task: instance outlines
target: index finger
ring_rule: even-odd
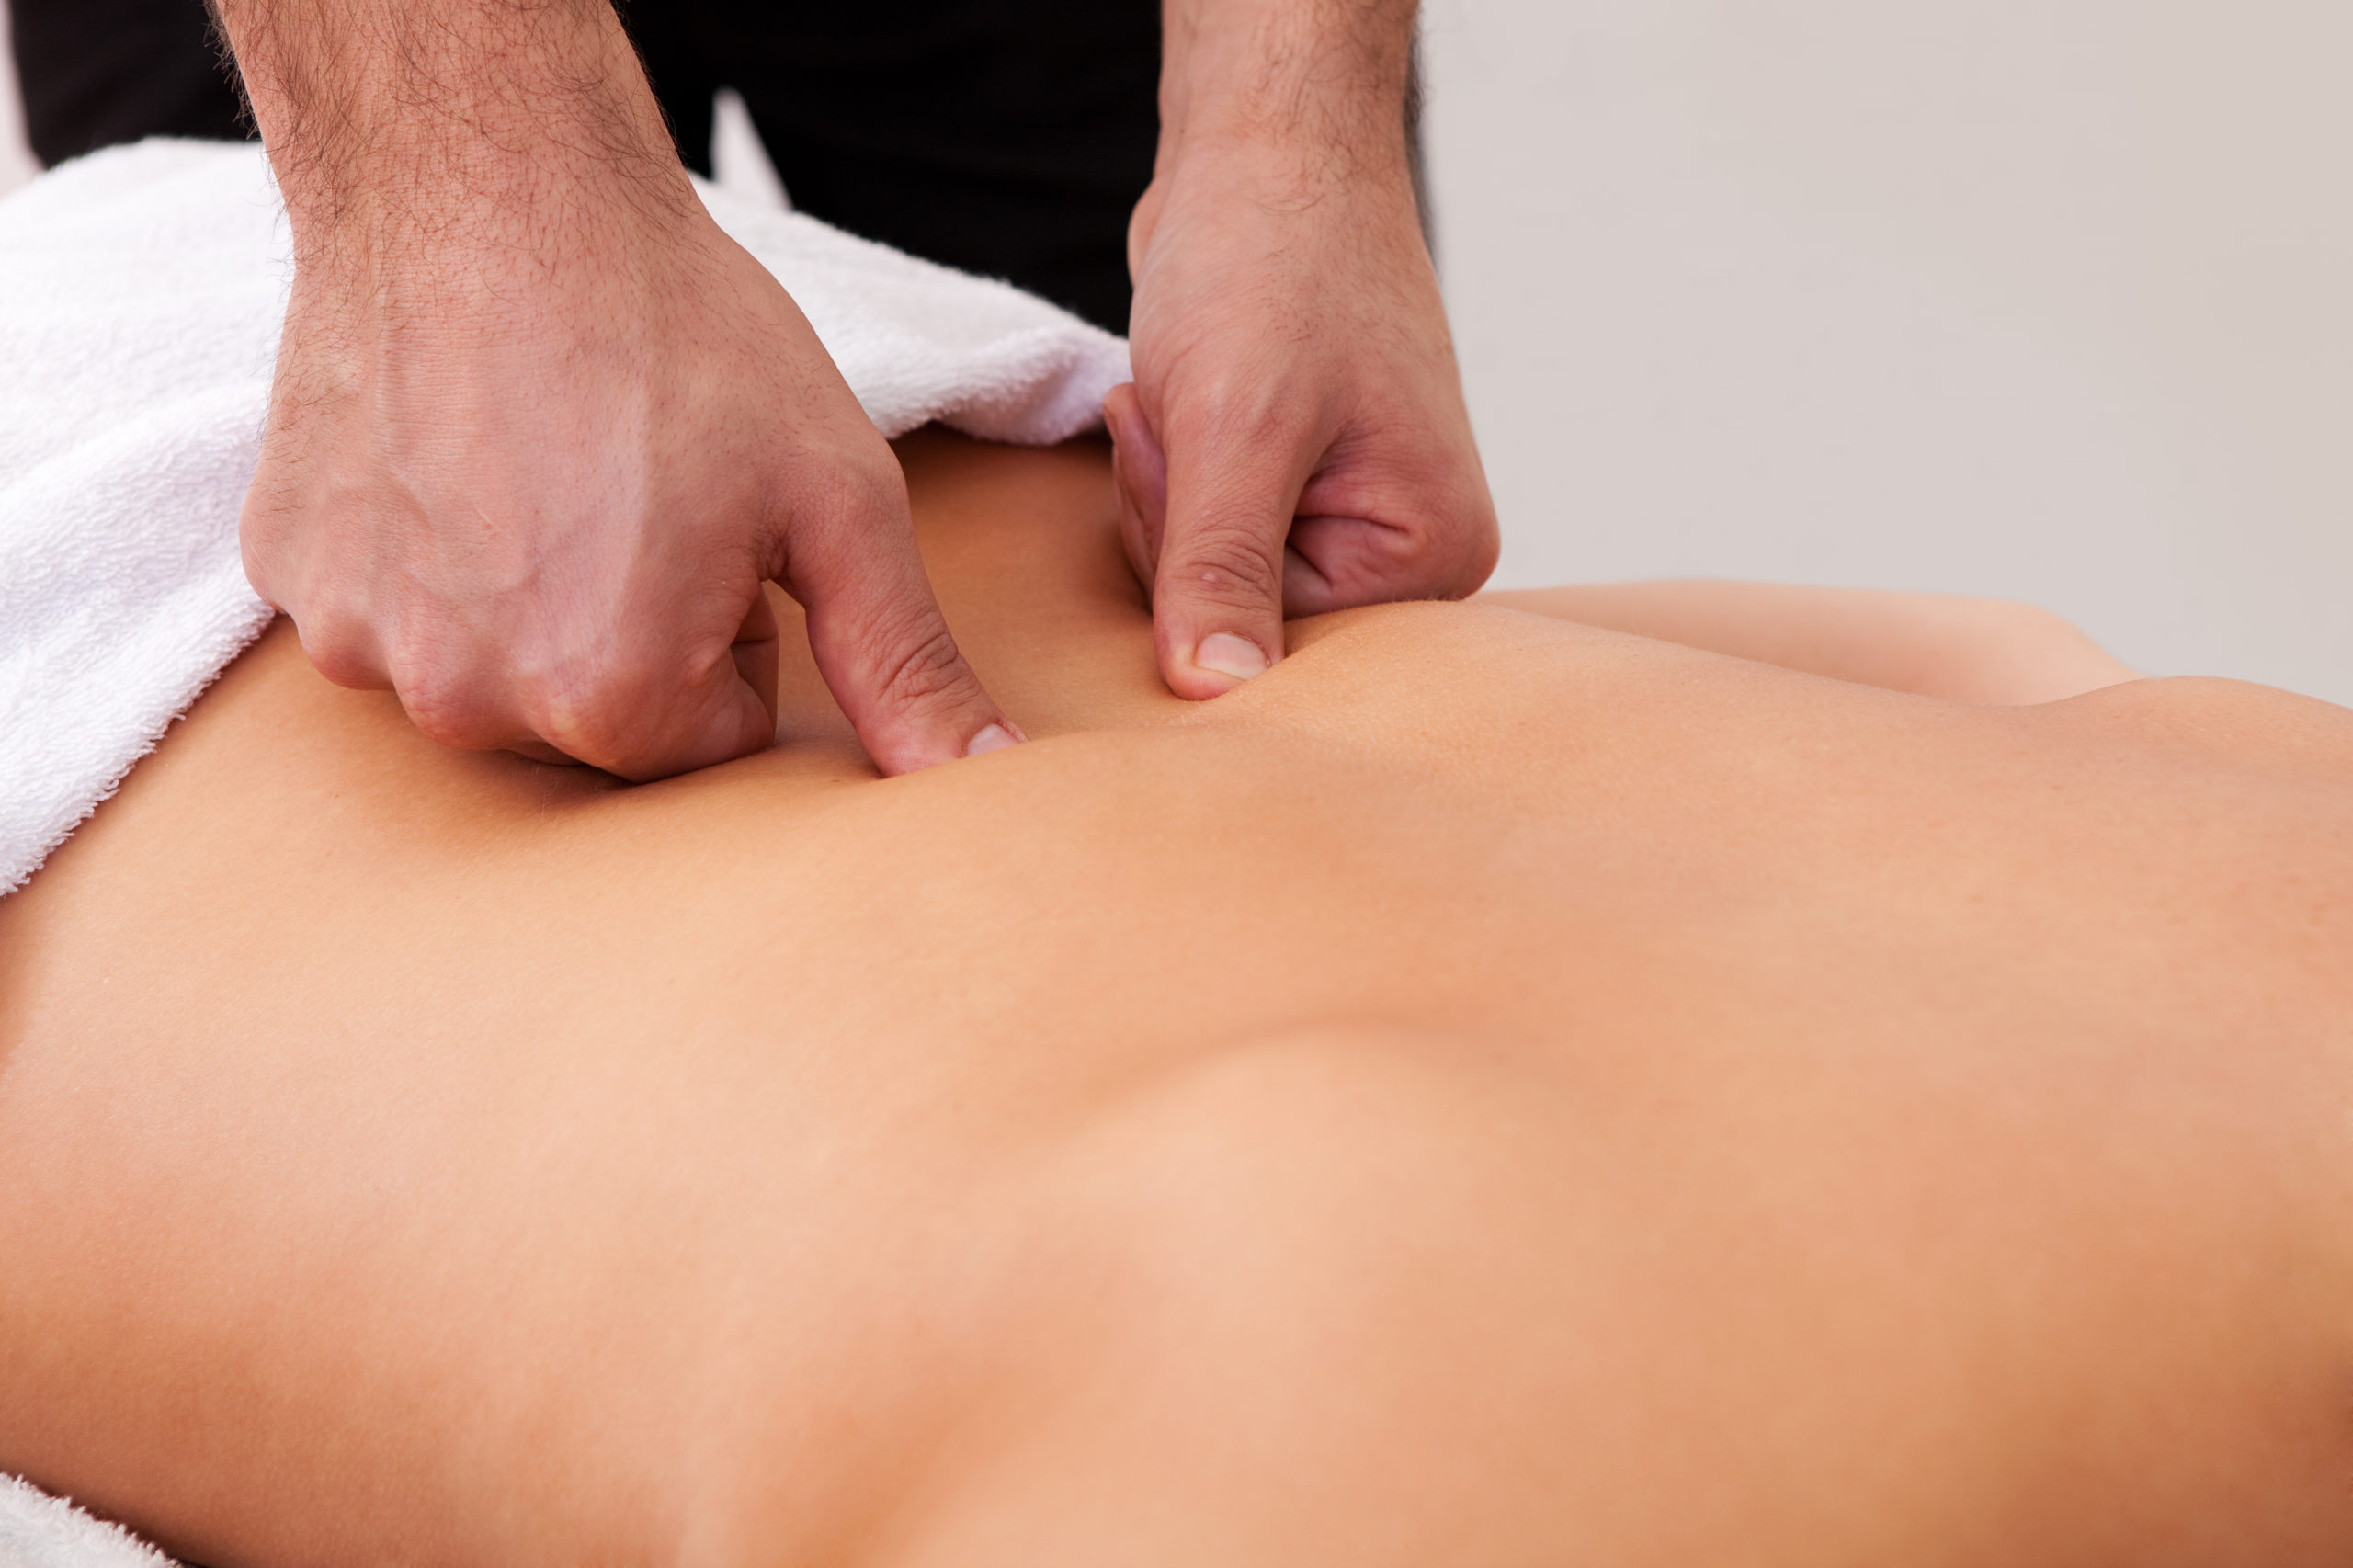
[[[831,506],[794,517],[782,545],[783,564],[777,580],[805,608],[811,647],[821,675],[873,761],[886,776],[904,773],[1017,743],[1025,737],[984,690],[950,634],[917,552],[903,480],[893,461],[887,476],[848,484]]]

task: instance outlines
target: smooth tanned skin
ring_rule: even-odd
[[[331,687],[273,631],[0,918],[0,1461],[211,1563],[1009,1564],[2343,1563],[2353,1528],[2353,715],[2227,682],[2139,682],[2032,710],[1979,708],[1849,685],[1490,606],[1402,605],[1293,624],[1284,663],[1208,706],[1165,692],[1098,447],[1017,454],[929,437],[904,449],[925,555],[957,637],[1035,744],[881,782],[803,664],[784,671],[786,747],[649,787],[433,745],[381,695]],[[1674,607],[1585,592],[1586,610],[1654,619]]]

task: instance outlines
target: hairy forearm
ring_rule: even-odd
[[[1163,167],[1194,149],[1234,146],[1276,149],[1297,155],[1303,176],[1402,174],[1407,162],[1404,108],[1411,76],[1416,0],[1164,0],[1165,49],[1161,97]]]
[[[407,232],[530,219],[538,209],[576,202],[584,186],[608,198],[669,205],[689,196],[678,161],[634,51],[607,0],[212,0],[287,201],[299,245],[309,249],[331,235],[341,244]]]

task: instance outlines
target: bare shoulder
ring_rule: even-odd
[[[1586,585],[1481,595],[1481,601],[1856,683],[1978,706],[2024,706],[2053,701],[2133,678],[2135,674],[2064,618],[2034,605],[1969,596],[1730,581],[1689,580]]]
[[[2353,710],[2268,686],[2230,679],[2186,676],[2136,680],[2085,694],[2040,711],[2039,721],[2084,734],[2193,757],[2263,764],[2292,773],[2341,783],[2353,792]]]

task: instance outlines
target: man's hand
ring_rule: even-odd
[[[1495,517],[1471,433],[1433,267],[1419,226],[1403,126],[1413,25],[1411,0],[1167,0],[1160,163],[1131,228],[1135,381],[1107,398],[1129,556],[1153,592],[1158,657],[1166,683],[1185,698],[1212,698],[1257,674],[1282,655],[1282,618],[1392,599],[1465,596],[1484,582],[1498,552]]]
[[[338,684],[394,689],[419,728],[446,744],[580,760],[631,778],[657,778],[759,750],[773,741],[777,628],[760,585],[775,580],[804,605],[817,665],[879,767],[895,774],[1015,737],[957,651],[923,576],[898,464],[783,289],[711,222],[686,181],[631,50],[604,0],[227,0],[222,11],[290,210],[298,259],[264,450],[241,522],[247,572],[263,596],[292,615],[313,663]]]

